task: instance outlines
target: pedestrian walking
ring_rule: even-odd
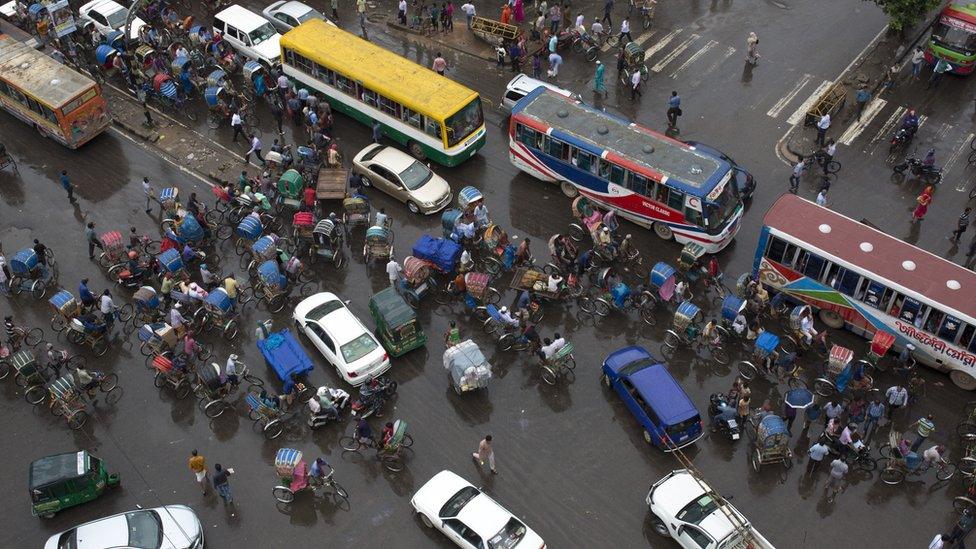
[[[357,0],[357,9],[360,25],[361,27],[365,28],[366,22],[366,15],[367,7],[366,0]]]
[[[612,21],[611,15],[613,8],[614,4],[614,0],[606,0],[604,6],[604,12],[602,22],[606,23],[608,28],[612,31],[613,26]]]
[[[901,408],[907,404],[908,396],[907,390],[902,386],[896,384],[887,389],[885,396],[887,403],[887,417],[890,422],[895,411]]]
[[[400,25],[407,26],[407,4],[406,0],[400,0],[398,5],[397,16],[397,20]]]
[[[493,440],[492,435],[488,434],[480,442],[477,451],[472,454],[472,456],[476,463],[482,468],[484,467],[486,462],[488,463],[491,473],[497,474],[495,459],[493,448]]]
[[[895,83],[895,76],[900,72],[900,68],[897,64],[889,66],[886,66],[881,79],[881,89],[879,93],[882,93],[894,87]]]
[[[512,42],[509,49],[509,56],[511,63],[511,68],[513,72],[517,74],[521,72],[521,67],[522,51],[519,46],[518,42]]]
[[[338,0],[331,0],[331,8],[333,20],[334,22],[338,22],[339,20],[338,7]]]
[[[830,477],[824,491],[827,495],[827,502],[832,504],[838,492],[842,491],[842,486],[843,480],[850,468],[843,457],[839,457],[831,462],[830,467]]]
[[[243,122],[241,117],[239,113],[235,111],[232,115],[231,118],[230,124],[233,130],[233,135],[232,142],[237,143],[238,136],[244,136],[243,126]]]
[[[6,264],[6,260],[0,249],[0,293],[7,297],[11,295],[9,287],[10,274],[9,269]]]
[[[787,430],[790,435],[792,435],[792,427],[795,421],[797,414],[796,409],[789,405],[784,402],[783,411],[783,418],[786,419]]]
[[[401,266],[392,256],[386,267],[387,272],[391,287],[396,288],[397,286],[397,281],[398,281],[402,271]]]
[[[951,240],[955,243],[959,242],[963,233],[967,230],[972,212],[972,207],[967,206],[957,219],[957,228],[946,238]]]
[[[915,428],[916,432],[916,439],[911,445],[911,450],[916,453],[920,447],[936,428],[933,415],[930,414],[923,418],[919,418],[909,429]]]
[[[797,163],[794,165],[792,173],[789,179],[790,187],[790,193],[797,194],[801,176],[804,173],[806,166],[804,159],[802,155],[798,155]]]
[[[558,30],[559,24],[561,20],[561,13],[560,8],[557,3],[553,3],[555,4],[549,8],[549,30],[551,35],[556,36],[558,35]]]
[[[383,135],[383,130],[381,125],[378,120],[374,120],[372,126],[372,137],[374,143],[380,143]]]
[[[757,34],[751,31],[747,37],[747,53],[746,62],[750,65],[756,65],[760,56],[758,52],[758,46],[759,40]]]
[[[634,72],[631,75],[631,101],[635,101],[637,97],[638,98],[642,96],[641,89],[641,74],[639,70],[635,68]]]
[[[913,211],[912,216],[912,223],[922,221],[932,200],[932,194],[935,189],[931,186],[927,186],[923,191],[916,199],[917,205]]]
[[[942,58],[938,58],[933,68],[933,72],[929,79],[926,89],[937,87],[941,80],[944,74],[950,67],[949,63]]]
[[[443,26],[446,32],[453,32],[453,17],[455,9],[452,1],[448,1],[442,8]]]
[[[824,187],[825,188],[821,188],[816,198],[816,203],[820,206],[827,207],[827,196],[828,188]]]
[[[558,72],[559,68],[562,63],[562,57],[558,53],[552,52],[554,53],[550,53],[548,60],[549,64],[549,67],[547,75],[551,78],[555,80],[558,76]]]
[[[824,418],[823,416],[825,428],[829,424],[830,420],[838,420],[844,411],[844,406],[840,403],[836,402],[836,398],[832,398],[823,406]]]
[[[225,504],[233,504],[233,499],[231,489],[229,482],[229,478],[234,472],[233,468],[224,469],[220,463],[214,465],[215,473],[213,479],[213,486],[223,500]]]
[[[439,75],[444,76],[447,66],[447,62],[442,56],[441,52],[437,52],[431,68]]]
[[[465,15],[467,28],[470,32],[471,28],[471,24],[473,19],[476,15],[476,7],[469,1],[461,6],[461,10]]]
[[[812,476],[820,466],[824,458],[829,452],[829,448],[822,440],[818,439],[808,450],[808,461],[805,474],[807,476]]]
[[[817,123],[817,132],[816,145],[823,147],[825,143],[825,139],[826,133],[829,128],[831,124],[831,117],[829,113],[825,113],[820,119]]]
[[[144,194],[146,198],[145,211],[147,214],[151,214],[151,204],[155,199],[155,190],[151,184],[148,177],[143,177],[141,183]]]
[[[919,79],[922,68],[923,63],[925,58],[924,51],[921,46],[916,46],[911,58],[912,70],[912,75],[916,80]]]
[[[71,183],[66,170],[62,170],[60,177],[60,183],[66,192],[69,202],[73,204],[75,200],[73,196],[74,189],[74,185]]]
[[[605,69],[605,65],[600,60],[596,60],[596,67],[594,79],[594,92],[607,98],[607,90],[604,79]]]
[[[885,415],[886,408],[880,397],[867,404],[865,419],[862,427],[864,434],[864,439],[866,443],[869,442],[872,435],[881,417]]]
[[[976,236],[971,241],[968,250],[966,254],[966,265],[971,264],[976,256]]]
[[[860,121],[862,112],[863,112],[865,106],[872,96],[864,84],[861,84],[856,94],[855,101],[856,99],[856,120]]]
[[[86,227],[85,235],[88,246],[88,251],[89,259],[94,259],[94,250],[97,246],[98,250],[103,250],[103,245],[99,240],[95,231],[95,222],[89,222]]]
[[[537,52],[533,54],[532,61],[532,65],[533,77],[537,79],[541,78],[541,65],[542,67],[541,57],[540,53]]]
[[[681,104],[681,100],[677,91],[672,91],[671,96],[668,100],[667,118],[669,127],[675,128],[677,124],[677,118],[682,115]]]
[[[619,39],[619,43],[621,47],[625,46],[629,42],[633,41],[630,31],[630,25],[629,18],[625,17],[621,24],[621,29]],[[624,37],[627,37],[627,42],[623,42]]]
[[[281,106],[277,100],[270,101],[270,108],[272,116],[276,124],[278,131],[278,135],[283,135],[283,120],[284,114],[283,110]]]
[[[204,496],[207,494],[207,486],[208,474],[206,469],[205,458],[197,453],[199,452],[195,449],[191,451],[191,456],[188,461],[189,468],[194,475],[195,481],[200,487]]]
[[[253,153],[262,166],[266,165],[261,153],[262,151],[262,144],[260,139],[253,133],[248,136],[250,141],[250,149],[244,154],[244,163],[248,165],[250,156]]]

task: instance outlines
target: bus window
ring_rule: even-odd
[[[858,273],[847,269],[841,268],[835,280],[834,288],[843,293],[849,296],[854,296],[860,277]]]
[[[875,281],[866,280],[868,283],[863,299],[864,302],[872,306],[881,310],[885,310],[885,306],[889,301],[893,291],[882,284]]]
[[[944,319],[939,329],[938,334],[939,337],[949,342],[954,342],[959,332],[962,325],[961,320],[948,314],[944,314]]]
[[[914,324],[916,318],[920,318],[919,312],[922,307],[922,304],[916,300],[908,297],[903,297],[904,301],[899,311],[898,318],[904,321]]]
[[[812,279],[819,279],[819,276],[823,269],[825,263],[824,259],[806,250],[800,249],[795,262],[791,262],[793,255],[792,250],[799,247],[790,244],[784,257],[783,264],[791,266],[797,271]]]
[[[425,118],[425,132],[432,137],[439,139],[441,139],[441,128],[439,123],[435,120],[431,118]]]
[[[671,188],[668,195],[667,205],[671,208],[679,211],[683,210],[684,202],[684,193],[675,189]]]
[[[402,111],[401,119],[409,125],[419,129],[423,129],[422,119],[421,115],[415,111],[408,108],[404,107]]]
[[[650,196],[649,189],[649,182],[645,177],[630,171],[629,178],[629,183],[628,188],[632,191],[643,196]]]
[[[945,317],[945,313],[936,309],[923,305],[922,311],[928,311],[927,316],[922,312],[918,313],[924,320],[924,330],[935,335],[937,333]]]
[[[365,88],[363,88],[362,99],[365,103],[373,107],[378,107],[377,97],[378,97],[376,92]]]
[[[548,154],[560,160],[568,160],[568,147],[563,143],[548,136],[544,136],[545,150]]]
[[[968,349],[971,351],[976,352],[976,327],[966,323],[959,341],[960,346]]]
[[[395,118],[399,118],[400,104],[382,96],[378,97],[381,111],[390,116]]]
[[[607,160],[601,158],[599,162],[599,177],[603,179],[610,179],[611,165]]]
[[[615,184],[622,185],[624,181],[624,169],[616,165],[611,164],[611,168],[610,177],[610,181]]]
[[[780,263],[783,263],[783,259],[787,249],[788,244],[784,240],[774,237],[770,237],[768,247],[765,256],[772,261]]]
[[[686,206],[684,212],[686,221],[697,226],[703,226],[704,222],[703,217],[701,212],[690,207],[691,206]]]

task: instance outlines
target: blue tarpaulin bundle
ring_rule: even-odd
[[[452,240],[440,238],[434,238],[428,235],[422,235],[414,245],[412,251],[412,255],[417,258],[429,261],[435,265],[441,271],[447,273],[453,272],[462,252],[461,246]]]

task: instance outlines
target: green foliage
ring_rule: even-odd
[[[929,12],[942,4],[942,0],[871,0],[875,3],[880,6],[889,18],[889,24],[892,29],[901,32],[904,28],[913,26],[922,20],[923,17]]]

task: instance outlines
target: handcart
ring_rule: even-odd
[[[443,357],[444,366],[448,371],[455,391],[459,394],[479,389],[486,389],[492,376],[491,366],[476,343],[469,339],[445,350]]]

